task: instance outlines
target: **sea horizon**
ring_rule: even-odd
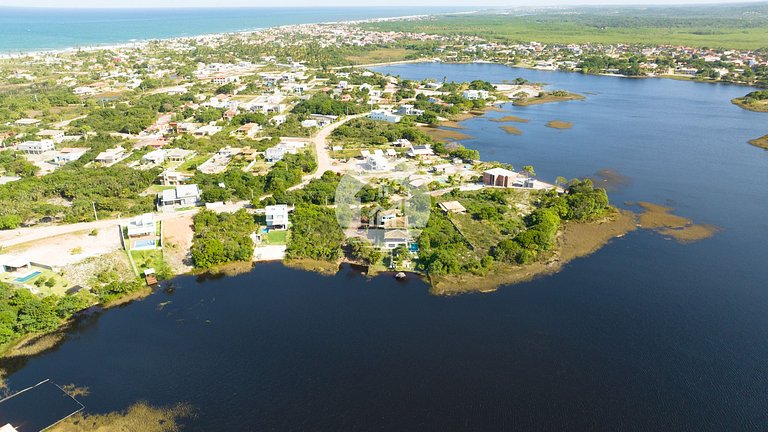
[[[78,8],[17,7],[0,6],[0,25],[4,30],[0,35],[0,58],[43,52],[59,52],[71,50],[107,48],[146,41],[205,36],[216,34],[249,32],[287,25],[312,24],[389,19],[442,14],[475,12],[478,8],[460,7],[311,7],[227,7],[221,8],[199,7],[168,8]]]

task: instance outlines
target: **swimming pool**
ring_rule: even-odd
[[[154,239],[142,239],[144,240],[139,240],[135,241],[133,248],[134,249],[150,249],[155,247],[156,245],[156,240]]]
[[[32,279],[41,274],[41,272],[39,271],[35,271],[33,272],[26,275],[26,276],[15,278],[14,281],[20,283],[24,283]]]

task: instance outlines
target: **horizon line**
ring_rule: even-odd
[[[464,8],[505,10],[519,8],[555,8],[604,7],[626,7],[685,6],[693,7],[698,6],[733,6],[757,4],[763,3],[768,4],[768,0],[741,0],[732,2],[720,0],[709,1],[705,0],[697,0],[690,2],[683,0],[674,0],[670,3],[663,0],[653,0],[649,3],[595,3],[561,4],[552,3],[548,4],[529,4],[507,5],[490,4],[442,5],[429,4],[382,6],[363,6],[339,4],[321,5],[317,6],[297,5],[273,6],[251,5],[223,5],[217,6],[209,5],[157,6],[129,6],[125,5],[113,6],[69,6],[0,5],[0,9],[80,10],[127,10],[196,9],[326,9],[335,8],[362,9],[406,9],[429,8],[452,8],[457,9]]]

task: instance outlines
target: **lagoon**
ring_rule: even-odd
[[[90,395],[80,399],[91,413],[120,410],[142,398],[155,406],[187,401],[199,410],[197,419],[186,423],[185,430],[427,430],[612,431],[616,430],[761,431],[768,420],[768,271],[764,263],[768,250],[768,153],[745,142],[768,132],[768,116],[740,109],[728,101],[749,91],[742,87],[650,79],[636,80],[509,68],[497,65],[426,64],[392,65],[378,70],[412,78],[511,80],[519,76],[586,95],[586,100],[522,107],[511,106],[464,122],[467,146],[478,149],[484,159],[534,166],[540,179],[588,176],[607,168],[621,177],[610,194],[613,203],[628,208],[627,201],[649,201],[673,207],[675,213],[722,229],[714,237],[686,245],[648,231],[636,231],[613,241],[593,255],[569,263],[560,273],[489,293],[441,297],[429,295],[427,285],[413,277],[401,284],[388,274],[369,280],[347,265],[336,276],[322,276],[274,264],[261,264],[245,275],[215,278],[178,277],[148,298],[86,318],[69,331],[66,341],[51,351],[13,364],[8,383],[18,389],[46,379],[90,387]],[[531,121],[513,124],[523,132],[520,136],[506,134],[492,118],[514,115]],[[571,121],[574,128],[559,130],[545,126],[551,120]]]

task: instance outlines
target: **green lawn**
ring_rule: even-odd
[[[154,250],[131,250],[132,257],[141,276],[145,270],[149,268],[154,268],[157,272],[164,267],[164,264],[162,250],[156,249]]]
[[[176,170],[176,171],[184,173],[191,173],[195,171],[199,165],[200,165],[212,156],[209,154],[201,154],[193,157],[181,164]]]
[[[62,297],[70,287],[69,283],[59,275],[53,271],[37,267],[32,267],[31,271],[36,271],[41,272],[41,274],[27,281],[22,285],[34,287],[38,292],[44,296],[54,294]],[[7,274],[4,274],[0,280],[19,286],[22,286],[14,282],[14,278]],[[51,280],[52,278],[55,284],[52,286],[47,286],[44,282]]]
[[[270,245],[283,245],[287,243],[287,236],[288,230],[270,230],[264,238],[264,243]]]

